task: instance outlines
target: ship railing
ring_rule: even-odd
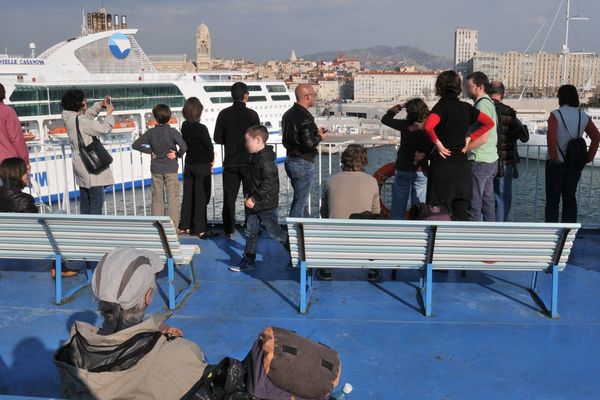
[[[30,191],[45,212],[79,213],[79,191],[72,173],[70,151],[68,143],[57,146],[41,145],[31,146],[31,156],[39,161],[32,165]],[[115,175],[127,177],[123,181],[106,188],[106,198],[103,213],[113,215],[150,215],[151,203],[150,175],[145,176],[138,171],[149,171],[150,156],[130,150],[130,144],[114,142],[106,145],[115,154],[123,153],[123,157],[115,157],[115,161],[111,167]],[[513,180],[513,201],[509,220],[517,222],[539,222],[544,220],[546,145],[519,145],[521,160],[517,167],[519,176]],[[600,227],[600,159],[596,159],[584,169],[577,191],[579,221],[586,227]],[[318,218],[321,205],[322,187],[329,176],[340,171],[341,154],[347,145],[355,141],[351,139],[343,142],[321,144],[315,167],[315,182],[310,195],[309,213]],[[397,146],[379,141],[359,142],[368,147],[377,147],[376,151],[370,152],[370,161],[366,172],[372,173],[383,164],[395,161]],[[218,168],[212,178],[212,187],[208,212],[210,223],[220,223],[223,197],[221,172]],[[280,172],[280,218],[287,217],[293,194],[290,182],[282,165]],[[390,207],[392,176],[383,186],[381,194],[383,201]],[[243,200],[241,190],[236,205],[238,221],[243,222]],[[272,143],[280,157],[284,154],[281,143]]]

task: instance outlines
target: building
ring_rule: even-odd
[[[203,23],[199,25],[196,34],[196,51],[197,49],[196,66],[197,70],[201,71],[206,70],[210,70],[212,66],[211,59],[211,38],[209,30],[206,24]]]
[[[340,82],[336,79],[324,79],[319,81],[318,96],[319,101],[336,101],[340,99]]]
[[[478,51],[473,58],[472,62],[473,70],[483,72],[492,80],[498,80],[503,82],[509,95],[518,95],[522,93],[527,97],[553,97],[562,83],[564,54],[543,52],[537,53],[523,53],[511,51],[502,53],[494,52]],[[569,74],[566,81],[575,86],[580,90],[585,92],[597,88],[600,81],[600,56],[586,53],[571,53],[568,58],[569,68]]]
[[[411,73],[403,72],[382,71],[380,72],[359,72],[354,75],[354,101],[370,102],[404,100],[415,97],[421,97],[427,99],[431,98],[434,94],[435,90],[435,82],[437,77],[437,73],[431,72],[415,72]]]
[[[455,32],[454,49],[454,69],[464,77],[473,71],[472,60],[478,49],[478,31],[462,27],[458,27]]]
[[[166,54],[162,55],[150,55],[148,56],[150,60],[158,72],[194,72],[195,68],[194,64],[188,59],[186,54]]]

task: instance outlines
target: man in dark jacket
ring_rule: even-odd
[[[489,84],[488,92],[496,107],[498,118],[498,154],[499,158],[498,167],[498,172],[494,180],[495,203],[496,209],[496,222],[507,222],[512,202],[512,179],[518,177],[517,165],[520,160],[517,148],[517,139],[524,143],[529,140],[529,133],[527,129],[516,116],[516,111],[512,108],[502,102],[505,92],[504,85],[498,81],[494,81]]]
[[[250,127],[261,123],[258,114],[246,106],[249,96],[247,85],[242,82],[235,82],[231,88],[231,94],[234,102],[232,106],[224,109],[217,116],[214,133],[214,142],[223,145],[225,153],[223,164],[223,171],[222,175],[224,196],[222,216],[225,233],[230,236],[234,235],[235,227],[235,203],[239,192],[240,184],[243,183],[248,161],[248,155],[245,148],[245,132]],[[244,187],[242,192],[246,193],[248,189]]]
[[[245,178],[245,187],[247,191],[245,199],[246,213],[246,244],[243,257],[237,265],[229,268],[232,272],[243,272],[253,269],[256,256],[256,249],[257,237],[260,231],[261,223],[272,236],[288,248],[288,236],[285,230],[279,225],[278,218],[279,190],[279,179],[278,170],[274,162],[276,157],[272,147],[265,145],[269,135],[267,128],[261,125],[257,125],[248,129],[245,135],[246,147],[250,156],[248,166],[248,172]]]
[[[301,84],[295,89],[296,102],[282,117],[282,142],[287,151],[287,160],[285,164],[285,170],[290,179],[294,192],[293,199],[290,210],[290,217],[308,217],[308,199],[314,179],[314,161],[318,151],[318,145],[325,137],[327,130],[323,128],[317,128],[313,117],[307,109],[316,104],[316,94],[312,85],[308,84]]]

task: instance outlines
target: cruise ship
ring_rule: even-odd
[[[76,197],[77,189],[73,180],[71,149],[61,115],[60,99],[67,90],[75,88],[83,90],[90,104],[110,95],[115,108],[116,123],[110,135],[103,138],[104,145],[112,151],[114,160],[112,167],[115,183],[113,190],[140,186],[150,183],[149,157],[131,149],[132,141],[156,124],[151,112],[153,106],[159,103],[168,104],[174,112],[169,125],[179,129],[183,121],[181,110],[187,97],[197,96],[204,106],[201,122],[205,124],[212,136],[218,112],[231,105],[230,86],[236,80],[244,80],[249,89],[249,107],[257,111],[261,121],[271,132],[270,142],[276,144],[278,162],[285,158],[285,150],[279,145],[282,114],[293,104],[292,97],[283,81],[245,81],[245,74],[238,71],[209,71],[205,73],[166,73],[158,72],[135,38],[138,29],[117,29],[87,34],[83,28],[81,36],[63,41],[47,49],[38,56],[24,57],[0,56],[0,80],[7,92],[5,101],[17,111],[30,152],[33,190],[42,201]],[[215,173],[222,172],[222,146],[215,146]]]

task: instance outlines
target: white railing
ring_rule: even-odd
[[[149,170],[150,156],[130,150],[130,143],[115,142],[106,146],[112,151],[114,161],[111,167],[117,183],[107,188],[104,213],[115,215],[149,215],[151,202],[149,184],[151,176]],[[79,213],[78,188],[73,177],[70,154],[70,145],[56,146],[31,146],[31,156],[38,161],[32,164],[32,193],[37,200],[46,204],[45,209],[52,212]],[[522,159],[518,166],[520,178],[513,180],[513,202],[511,216],[511,221],[536,222],[544,220],[546,145],[520,145],[519,150]],[[583,170],[578,189],[579,219],[585,226],[600,226],[600,160],[596,160]],[[312,189],[309,207],[311,215],[318,216],[321,203],[322,186],[327,177],[339,171],[341,151],[350,143],[356,142],[349,136],[348,141],[337,143],[325,143],[320,146],[316,169],[315,184]],[[395,161],[397,146],[376,141],[359,143],[374,147],[369,152],[370,162],[366,172],[372,173],[383,164]],[[212,175],[212,191],[209,206],[209,220],[213,223],[220,223],[223,195],[222,181],[220,175],[221,168],[216,168],[216,175]],[[287,216],[293,193],[282,163],[280,167],[280,217]],[[391,178],[382,190],[382,198],[388,205],[391,198]],[[237,202],[237,217],[241,223],[243,219],[243,204],[241,192]],[[280,144],[273,144],[281,159],[284,152]]]

